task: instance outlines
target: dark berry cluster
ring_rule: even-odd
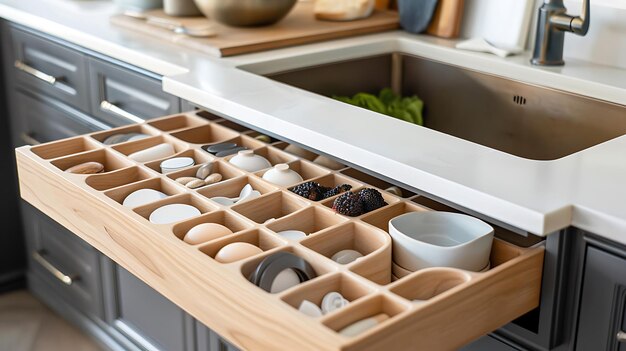
[[[335,199],[333,205],[333,209],[338,213],[349,216],[355,217],[382,207],[387,205],[381,193],[375,189],[369,188],[365,188],[356,193],[350,192],[344,194]]]
[[[350,184],[344,184],[337,186],[333,188],[323,186],[318,183],[311,181],[304,183],[300,184],[290,189],[293,192],[298,195],[313,201],[317,201],[325,199],[336,195],[349,190],[352,188]]]

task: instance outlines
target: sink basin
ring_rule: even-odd
[[[352,95],[358,92],[376,93],[384,87],[390,87],[404,95],[418,95],[425,103],[424,119],[426,127],[514,155],[535,160],[551,160],[566,156],[619,136],[626,134],[626,107],[578,95],[525,83],[411,55],[399,53],[391,53],[292,69],[285,71],[262,72],[268,78],[326,96],[339,95]]]

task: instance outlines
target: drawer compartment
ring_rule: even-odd
[[[76,111],[53,99],[40,96],[34,97],[17,89],[15,96],[16,104],[15,102],[17,117],[15,120],[17,125],[12,126],[14,133],[14,144],[18,145],[43,143],[96,131],[109,127],[106,125],[94,120],[88,116]]]
[[[44,280],[48,282],[50,287],[79,310],[91,316],[102,317],[102,306],[100,280],[100,269],[97,251],[82,240],[44,214],[29,206],[24,204],[23,211],[28,252],[28,262],[33,272]]]
[[[13,65],[16,79],[24,84],[41,91],[83,111],[89,111],[89,102],[87,84],[87,65],[86,56],[68,48],[44,39],[16,28],[10,27],[10,33],[13,44],[13,61],[7,64]]]
[[[141,169],[179,189],[180,194],[136,208],[126,208],[108,195],[112,190],[99,191],[89,185],[91,179],[110,176],[105,174],[81,176],[68,175],[49,161],[34,154],[28,146],[17,149],[19,177],[23,198],[50,215],[237,347],[252,350],[416,350],[457,349],[532,310],[539,304],[544,252],[542,244],[526,249],[500,240],[493,241],[490,270],[483,272],[471,272],[448,268],[434,268],[418,271],[392,282],[391,261],[391,240],[386,234],[386,223],[391,218],[408,211],[423,211],[427,209],[390,194],[383,195],[390,205],[359,217],[347,217],[334,213],[322,202],[316,202],[297,196],[284,187],[233,207],[218,205],[201,196],[214,184],[198,191],[182,186],[166,175],[155,172],[144,164],[136,163],[128,169]],[[308,260],[317,276],[298,285],[270,294],[251,283],[248,278],[263,259],[278,252],[287,252]],[[311,318],[299,312],[298,306],[305,299],[318,303],[324,294],[333,290],[341,291],[349,301],[348,305],[318,318]],[[182,203],[195,206],[201,215],[169,224],[152,224],[147,217],[158,207],[185,199]],[[180,240],[189,229],[201,223],[225,224],[234,233],[199,243]],[[252,255],[227,262],[217,260],[215,253],[226,245],[241,241],[257,246],[260,250]],[[387,319],[368,331],[349,337],[337,333],[352,322],[385,313]],[[366,256],[343,266],[329,258],[335,251],[352,247]],[[307,231],[308,236],[301,240],[287,240],[275,232],[295,228]],[[180,148],[200,151],[200,145],[177,140]],[[256,177],[253,185],[263,181],[259,174],[242,171],[248,179]],[[192,114],[184,114],[188,119],[209,125],[214,122],[198,119]],[[170,140],[174,131],[163,131],[161,137]],[[101,145],[104,150],[114,152],[109,146]],[[138,184],[122,185],[134,189]],[[359,182],[344,174],[350,182]],[[114,171],[110,177],[119,177]]]
[[[121,126],[157,116],[169,115],[180,111],[180,101],[177,97],[163,92],[161,82],[155,79],[148,78],[142,75],[97,59],[89,58],[89,65],[91,100],[91,114],[114,126]]]

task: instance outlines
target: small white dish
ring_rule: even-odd
[[[296,241],[304,238],[308,235],[305,232],[297,230],[287,230],[283,231],[277,232],[277,235],[288,240],[291,240]]]
[[[324,296],[321,303],[321,310],[323,314],[327,314],[334,311],[344,307],[348,305],[349,301],[342,296],[339,292],[331,291]]]
[[[335,253],[331,258],[334,261],[338,263],[343,265],[348,264],[364,256],[363,255],[363,254],[355,250],[349,249],[345,249],[347,250],[342,250]]]
[[[251,150],[243,150],[238,152],[238,154],[232,157],[229,162],[238,167],[249,172],[254,172],[271,167],[271,163],[267,159],[262,156],[256,154]]]
[[[456,213],[432,211],[406,213],[394,218],[389,221],[389,233],[393,240],[393,261],[398,265],[410,271],[431,267],[452,267],[476,272],[488,265],[494,230],[490,225],[474,217]]]
[[[174,155],[175,151],[172,145],[166,143],[162,143],[130,154],[127,157],[135,161],[143,163],[162,158],[168,157]]]
[[[359,320],[345,327],[339,331],[339,334],[348,337],[354,337],[366,331],[375,327],[389,318],[389,316],[385,314],[380,314],[375,316],[370,317]]]
[[[164,174],[170,173],[181,169],[193,166],[195,163],[194,159],[190,157],[175,157],[162,161],[160,165],[161,171]]]
[[[261,196],[261,192],[254,190],[250,184],[243,187],[239,195],[239,197],[231,198],[219,196],[210,198],[210,200],[214,201],[222,205],[226,206],[230,206],[236,203],[244,202],[245,201]]]
[[[217,197],[213,197],[209,199],[221,205],[226,206],[230,206],[234,204],[235,204],[236,201],[234,200],[235,198],[222,197],[221,196]]]
[[[184,204],[169,204],[158,208],[151,213],[149,217],[150,222],[157,224],[168,224],[177,222],[194,217],[198,216],[202,213],[195,207],[190,205]]]
[[[140,189],[131,193],[123,200],[122,205],[129,207],[136,207],[144,205],[153,202],[155,202],[168,196],[164,193],[153,189]]]
[[[300,305],[298,309],[300,312],[308,316],[315,318],[321,317],[323,314],[321,309],[315,304],[307,300],[303,300]]]
[[[290,169],[287,164],[277,164],[272,168],[265,172],[262,177],[263,179],[280,186],[289,186],[303,181],[303,178],[296,172]]]

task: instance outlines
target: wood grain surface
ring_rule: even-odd
[[[315,18],[313,12],[313,2],[298,2],[291,12],[282,20],[274,25],[261,27],[229,27],[203,17],[182,18],[178,17],[170,17],[164,14],[162,10],[150,10],[147,15],[171,20],[192,28],[213,25],[217,33],[216,37],[198,38],[174,33],[170,30],[148,24],[144,21],[123,15],[115,15],[111,17],[111,23],[141,33],[176,43],[183,46],[217,56],[230,56],[303,44],[391,30],[399,28],[399,21],[397,12],[376,10],[369,18],[352,21],[322,21]]]
[[[16,150],[21,195],[26,200],[118,263],[203,323],[243,350],[453,350],[503,325],[538,306],[544,249],[541,245],[526,249],[496,239],[493,244],[490,270],[482,273],[436,268],[415,272],[395,282],[391,282],[391,239],[386,232],[386,222],[400,213],[429,210],[409,200],[384,193],[389,205],[355,218],[335,214],[327,205],[329,201],[313,202],[291,193],[288,188],[265,184],[262,197],[234,206],[222,206],[209,200],[204,194],[220,195],[219,189],[233,195],[232,186],[254,178],[254,184],[265,183],[257,174],[241,171],[229,180],[193,190],[175,182],[172,174],[164,175],[145,165],[130,160],[124,155],[152,145],[144,140],[111,146],[97,143],[106,131],[80,137]],[[291,252],[307,260],[316,270],[318,277],[276,294],[268,294],[245,279],[263,258],[278,251]],[[171,134],[204,125],[220,125],[220,120],[208,121],[188,113],[150,121],[141,127],[163,142],[176,142],[181,152],[203,152],[198,144],[175,140]],[[304,297],[318,302],[323,294],[333,290],[341,290],[352,303],[317,320],[301,314],[296,308]],[[202,216],[169,225],[154,225],[146,219],[153,210],[169,202],[190,204],[201,210]],[[329,183],[346,180],[356,185],[363,183],[336,171],[327,170],[268,145],[264,145],[254,151],[300,164],[305,163],[311,176]],[[205,222],[220,223],[232,229],[234,234],[203,244],[190,245],[180,240],[191,226]],[[212,258],[223,245],[239,241],[258,245],[264,252],[238,262],[223,265]],[[133,209],[119,203],[127,193],[142,187],[163,191],[170,197]],[[356,337],[343,337],[336,332],[357,320],[382,314],[390,318]],[[107,173],[92,175],[77,175],[64,172],[65,168],[95,158],[104,162]],[[347,248],[361,251],[365,257],[345,265],[337,264],[329,258],[333,251]],[[273,232],[293,226],[310,232],[302,241],[287,241]],[[218,167],[235,168],[227,162],[205,153]],[[417,303],[412,301],[414,292],[429,299]],[[45,159],[37,155],[54,155],[58,158]],[[178,173],[194,172],[197,166]]]

